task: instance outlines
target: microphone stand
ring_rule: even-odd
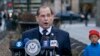
[[[55,46],[50,52],[50,56],[56,56]]]
[[[46,52],[45,56],[48,56],[48,50],[45,50]]]

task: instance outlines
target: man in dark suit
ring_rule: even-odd
[[[61,56],[72,56],[71,52],[70,41],[69,37],[70,37],[68,32],[66,32],[54,27],[53,24],[54,18],[54,14],[50,7],[46,6],[41,6],[37,11],[36,21],[38,22],[39,26],[38,28],[37,26],[37,28],[26,31],[22,34],[22,40],[23,42],[25,38],[34,39],[38,39],[41,43],[42,35],[44,34],[43,31],[45,29],[47,31],[45,35],[49,35],[47,36],[51,35],[52,32],[56,38],[56,39],[58,42],[58,47],[56,53],[57,51],[57,55],[58,54]]]

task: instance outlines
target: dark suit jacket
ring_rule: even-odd
[[[60,53],[60,56],[64,56],[62,55],[68,56],[72,56],[71,52],[70,41],[69,37],[69,33],[61,30],[54,27],[53,26],[51,32],[55,34],[53,35],[55,35],[59,45],[58,52],[59,55]],[[22,34],[22,40],[23,42],[25,38],[34,39],[34,38],[39,40],[40,42],[41,38],[40,35],[39,28],[34,28],[36,29],[32,29],[27,31]]]

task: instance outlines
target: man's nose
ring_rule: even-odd
[[[46,16],[43,18],[46,20],[49,18]]]

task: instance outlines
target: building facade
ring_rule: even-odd
[[[79,13],[79,12],[88,10],[92,12],[93,12],[93,9],[94,11],[96,6],[95,3],[96,5],[96,0],[11,0],[13,4],[13,10],[17,10],[22,12],[27,11],[32,13],[35,14],[38,7],[39,8],[42,4],[46,4],[50,6],[51,6],[55,13],[62,12],[62,13],[66,11],[67,7],[70,7],[73,12]]]
[[[69,6],[70,6],[71,3],[70,0],[12,0],[13,4],[13,10],[17,10],[23,12],[23,11],[27,11],[32,13],[35,14],[37,9],[42,5],[44,4],[48,5],[53,9],[55,13],[57,13],[61,11],[64,12],[62,11],[66,11],[66,7]]]

